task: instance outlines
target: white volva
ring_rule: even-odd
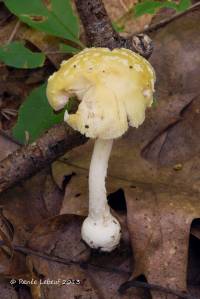
[[[145,118],[145,110],[152,105],[155,77],[154,71],[149,62],[139,55],[127,49],[118,49],[110,50],[106,48],[92,48],[84,50],[67,61],[62,62],[60,69],[49,78],[47,89],[47,95],[50,105],[56,110],[63,108],[70,97],[76,95],[80,103],[76,113],[71,114],[66,111],[64,119],[71,127],[90,138],[95,138],[95,144],[90,167],[89,178],[89,215],[85,220],[82,227],[82,238],[90,247],[104,251],[111,251],[119,245],[121,232],[119,222],[112,215],[108,205],[105,184],[109,158],[112,146],[113,140],[120,137],[127,131],[129,126],[137,128],[142,124]]]

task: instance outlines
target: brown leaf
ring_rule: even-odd
[[[3,215],[10,221],[13,226],[15,230],[14,241],[22,245],[26,242],[35,226],[44,220],[55,215],[59,212],[60,206],[62,199],[62,194],[59,189],[55,185],[52,180],[48,169],[46,169],[21,185],[9,190],[1,195],[1,202],[3,206]]]
[[[90,251],[81,240],[80,231],[82,220],[82,218],[77,216],[70,216],[62,215],[47,221],[35,228],[32,236],[29,242],[29,247],[47,254],[75,261],[80,263],[88,259]],[[96,293],[83,270],[81,269],[79,265],[66,265],[31,256],[30,258],[35,271],[42,280],[48,279],[53,280],[58,282],[58,285],[53,285],[41,284],[40,289],[42,298],[75,298],[81,295],[84,298],[97,298]],[[70,280],[78,280],[81,282],[74,285],[70,283]]]
[[[110,17],[112,21],[116,21],[118,20],[119,25],[124,26],[124,29],[122,33],[119,33],[125,36],[132,34],[139,31],[143,31],[144,28],[150,24],[152,17],[152,15],[150,15],[146,14],[139,18],[134,18],[134,14],[133,9],[134,5],[140,1],[134,0],[105,0],[103,1]]]
[[[134,265],[133,278],[143,274],[147,278],[148,282],[184,291],[188,288],[186,286],[187,272],[187,262],[189,242],[190,228],[193,219],[200,217],[200,207],[198,194],[187,193],[177,189],[176,193],[171,190],[144,189],[138,188],[133,190],[125,190],[128,209],[127,219],[131,242],[134,249],[134,255],[135,261]],[[158,294],[156,298],[165,298]]]
[[[0,239],[1,243],[0,250],[0,263],[1,267],[0,268],[0,272],[1,276],[6,277],[12,279],[20,277],[21,278],[29,277],[28,270],[26,266],[25,260],[25,256],[20,253],[14,251],[14,249],[11,241],[9,237],[9,235],[5,234],[9,231],[5,230],[5,226],[3,226],[4,230],[0,229]]]
[[[6,299],[18,299],[18,297],[17,293],[13,287],[8,283],[10,282],[1,282],[0,285],[0,290],[1,298]]]
[[[82,216],[86,216],[88,213],[88,200],[87,196],[88,192],[88,171],[80,169],[75,169],[71,166],[65,163],[59,161],[54,163],[53,172],[53,176],[61,189],[67,177],[67,187],[65,190],[65,194],[61,209],[59,214],[73,214]],[[78,182],[78,188],[76,187]]]
[[[46,221],[35,227],[33,232],[29,241],[29,247],[34,250],[40,250],[48,254],[53,254],[61,258],[64,258],[76,261],[84,261],[88,259],[90,251],[87,249],[85,244],[81,241],[80,230],[81,225],[83,218],[78,216],[70,215],[60,215],[62,216],[57,216]]]
[[[30,289],[29,291],[28,287],[21,285],[18,290],[18,293],[19,299],[33,299],[30,293]]]

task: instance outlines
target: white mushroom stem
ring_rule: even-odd
[[[105,180],[107,172],[109,158],[112,147],[113,139],[105,140],[101,139],[97,139],[95,143],[94,149],[91,161],[89,175],[89,215],[85,220],[82,227],[82,238],[90,247],[94,248],[98,248],[104,251],[112,251],[119,243],[121,234],[120,229],[120,225],[116,218],[114,218],[110,212],[109,206],[107,202],[107,197],[105,184]]]
[[[105,140],[101,139],[97,139],[95,142],[93,153],[90,166],[89,175],[89,217],[96,219],[100,219],[110,217],[110,209],[107,202],[107,196],[105,184],[106,175],[107,175],[108,162],[110,155],[113,143],[113,139]]]

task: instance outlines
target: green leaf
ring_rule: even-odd
[[[189,0],[181,0],[177,6],[177,11],[182,12],[180,11],[184,11],[191,6],[191,1]]]
[[[163,6],[161,7],[166,8],[170,8],[176,10],[177,10],[177,4],[175,2],[168,0],[170,1],[165,1],[163,2]]]
[[[33,142],[37,138],[46,130],[53,126],[53,125],[61,122],[64,118],[64,111],[60,112],[59,114],[55,114],[48,102],[46,95],[46,84],[43,84],[38,88],[32,91],[31,93],[25,101],[20,108],[18,119],[17,123],[13,130],[14,137],[22,143],[26,143],[27,135],[29,138],[28,142]]]
[[[136,4],[134,12],[135,16],[137,17],[141,16],[145,14],[153,14],[159,9],[162,7],[162,3],[158,1],[154,2],[156,1],[144,1],[144,2]]]
[[[124,31],[125,27],[124,25],[120,25],[116,22],[113,21],[112,24],[114,30],[119,33]]]
[[[62,43],[58,46],[60,46],[60,52],[70,54],[76,54],[80,52],[81,50],[65,44]]]
[[[33,52],[26,48],[23,43],[19,42],[12,42],[12,43],[0,47],[0,61],[1,61],[7,65],[17,68],[31,68],[42,67],[44,63],[45,59],[45,55],[43,53],[39,53]]]
[[[25,0],[3,0],[8,9],[14,14],[23,22],[36,29],[58,37],[68,39],[77,43],[80,44],[79,37],[79,23],[77,18],[74,14],[71,5],[70,0],[49,0],[49,5],[45,6],[43,0],[33,0],[29,1]]]
[[[177,5],[175,2],[171,1],[162,1],[164,2],[158,1],[154,1],[146,0],[146,1],[136,4],[135,8],[134,13],[136,17],[139,17],[145,14],[155,14],[159,8],[160,9],[163,8],[163,7],[175,9],[175,10],[177,9]]]

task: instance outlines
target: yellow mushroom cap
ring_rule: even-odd
[[[72,127],[88,137],[93,138],[110,139],[119,137],[125,133],[129,126],[137,127],[142,124],[145,118],[145,112],[146,108],[151,106],[153,99],[155,76],[153,68],[149,62],[139,55],[127,49],[118,49],[110,50],[106,48],[88,48],[66,61],[62,62],[60,69],[51,76],[48,81],[47,92],[47,96],[50,104],[54,110],[59,110],[64,107],[70,97],[75,95],[81,102],[75,114],[65,114],[65,121]]]

